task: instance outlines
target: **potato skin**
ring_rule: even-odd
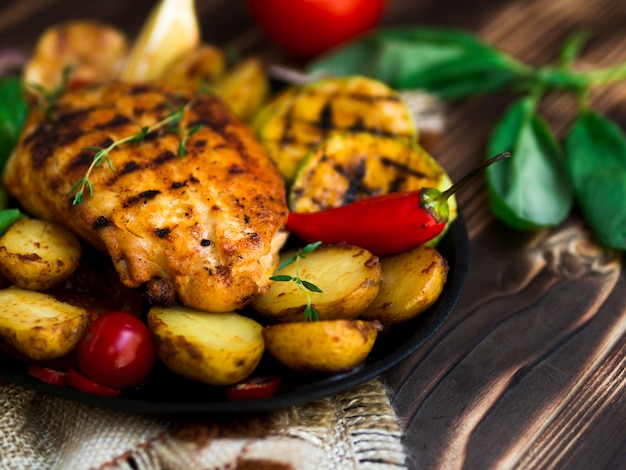
[[[83,333],[92,320],[92,316],[84,309],[60,301],[50,295],[33,291],[25,290],[15,287],[10,287],[0,291],[0,338],[30,359],[39,360],[52,359],[63,356],[73,350],[78,343]]]
[[[422,245],[412,250],[394,255],[381,257],[382,281],[377,298],[362,312],[361,317],[368,320],[378,320],[385,326],[408,321],[423,312],[434,304],[441,294],[447,278],[448,266],[446,259],[433,247]]]
[[[82,249],[78,239],[70,232],[59,225],[41,220],[28,218],[22,218],[13,224],[0,239],[0,272],[13,284],[21,288],[40,291],[47,290],[65,280],[70,276],[79,265]]]
[[[360,320],[329,320],[314,322],[294,322],[268,326],[263,329],[263,335],[267,349],[277,360],[291,370],[302,373],[319,372],[329,374],[334,374],[350,370],[361,364],[367,357],[374,345],[378,332],[381,328],[380,323]]]
[[[321,289],[321,293],[315,292],[311,293],[311,300],[320,320],[345,319],[354,319],[372,302],[378,293],[381,280],[381,269],[379,259],[368,251],[360,247],[345,244],[322,245],[299,261],[300,278],[314,284]],[[267,323],[297,322],[302,321],[307,299],[305,295],[294,282],[275,281],[271,286],[268,294],[257,296],[250,305]],[[297,277],[295,262],[276,273]],[[295,251],[289,251],[281,254],[281,263],[293,255]]]
[[[196,381],[218,386],[228,385],[241,381],[254,371],[261,359],[265,348],[261,331],[263,327],[253,320],[234,312],[226,313],[209,313],[181,306],[153,307],[148,314],[148,325],[154,337],[158,356],[169,369],[178,374]]]
[[[252,56],[244,59],[229,70],[215,83],[214,90],[217,95],[225,102],[238,118],[245,122],[250,122],[267,98],[269,94],[270,88],[269,80],[264,70],[262,60],[258,57]]]

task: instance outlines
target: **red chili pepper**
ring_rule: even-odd
[[[40,380],[57,386],[64,387],[66,384],[66,377],[67,373],[34,364],[31,364],[27,369],[27,374]]]
[[[397,253],[414,248],[434,238],[442,232],[449,218],[448,198],[488,165],[510,156],[510,153],[502,153],[488,160],[468,174],[444,192],[431,188],[423,188],[419,191],[391,193],[375,196],[334,208],[310,213],[289,213],[286,228],[307,243],[318,241],[325,243],[348,243],[362,247],[379,256]]]
[[[74,369],[70,369],[66,375],[66,382],[70,387],[82,392],[110,397],[119,397],[120,391],[97,383],[87,378]]]
[[[282,380],[280,376],[274,375],[265,375],[263,376],[251,377],[239,383],[226,387],[226,398],[230,401],[236,401],[256,399],[266,398],[276,394],[282,385]]]

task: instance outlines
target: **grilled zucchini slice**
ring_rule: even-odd
[[[287,181],[291,182],[301,161],[315,146],[328,137],[338,133],[353,132],[367,132],[379,135],[386,135],[413,141],[416,137],[416,130],[411,112],[399,94],[380,81],[361,76],[327,78],[301,86],[290,88],[269,104],[271,111],[262,111],[260,118],[255,121],[255,131]]]
[[[436,162],[432,156],[416,143],[396,138],[364,133],[346,133],[332,136],[317,146],[301,163],[289,192],[289,204],[291,212],[312,212],[339,206],[372,196],[394,192],[415,191],[425,187],[435,188],[442,191],[451,186],[451,179],[444,169]],[[457,217],[457,202],[454,195],[448,199],[449,209],[449,224]],[[428,244],[436,244],[439,237]]]

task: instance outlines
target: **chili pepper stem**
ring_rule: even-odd
[[[446,190],[442,192],[433,188],[422,188],[420,191],[420,206],[428,212],[434,219],[438,223],[444,223],[448,221],[449,215],[449,210],[447,200],[451,196],[464,186],[480,172],[490,165],[494,163],[510,156],[510,152],[503,152],[487,160],[481,165],[471,171],[458,181]]]
[[[446,200],[464,186],[479,173],[492,164],[505,158],[510,158],[510,152],[503,152],[487,160],[480,166],[472,170],[454,184],[449,188],[441,193],[437,199],[440,201],[444,201]]]

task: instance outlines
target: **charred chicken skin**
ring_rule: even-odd
[[[177,301],[188,306],[212,312],[230,311],[244,306],[256,295],[267,289],[278,261],[278,252],[286,237],[283,227],[287,216],[284,181],[263,148],[244,125],[213,95],[182,92],[161,85],[115,82],[64,92],[49,109],[36,109],[30,115],[19,142],[6,167],[3,183],[26,210],[39,217],[64,224],[93,246],[109,254],[122,282],[129,287],[144,286],[151,302],[167,304]],[[74,203],[77,182],[84,178],[98,151],[122,139],[140,133],[171,115],[172,110],[181,110],[181,119],[139,139],[116,146],[108,153],[112,169],[105,160],[90,173],[92,195],[86,187],[81,204]]]

